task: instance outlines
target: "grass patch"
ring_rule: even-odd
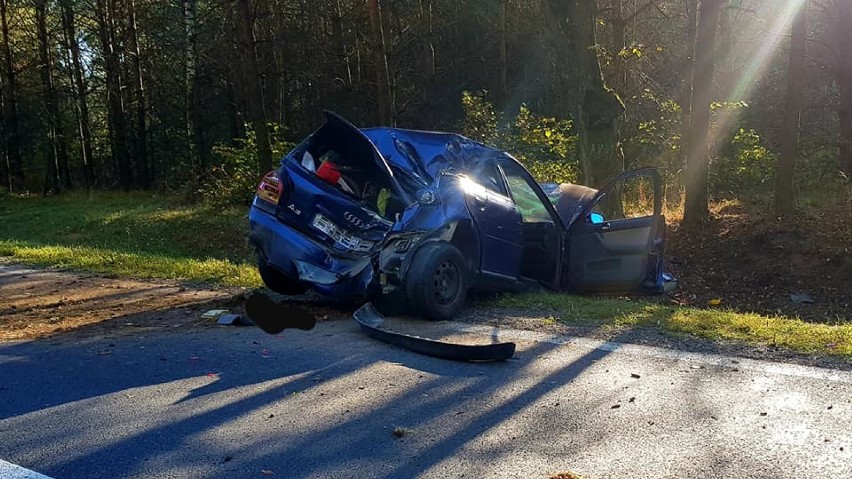
[[[253,252],[246,239],[247,229],[247,208],[225,209],[183,205],[173,197],[144,193],[81,193],[50,198],[26,197],[0,197],[0,254],[26,263],[137,278],[167,278],[236,286],[256,287],[262,285],[254,263]],[[791,318],[739,313],[731,310],[690,308],[644,301],[579,297],[553,293],[530,293],[519,295],[507,295],[496,301],[499,307],[542,310],[545,324],[559,322],[613,329],[639,327],[677,334],[687,334],[709,339],[736,340],[754,344],[773,344],[796,352],[852,357],[852,324],[836,325],[811,323]]]
[[[833,324],[812,323],[793,318],[765,316],[722,309],[700,309],[636,300],[580,297],[556,293],[538,292],[504,296],[495,302],[498,307],[549,310],[561,323],[605,328],[640,327],[672,333],[685,334],[713,340],[735,340],[753,344],[773,345],[801,353],[852,357],[852,324]]]
[[[255,267],[252,251],[247,242],[247,209],[212,209],[207,207],[182,205],[172,197],[143,193],[81,193],[49,198],[4,198],[0,203],[0,255],[8,256],[27,263],[141,278],[168,278],[237,286],[257,286],[261,283]]]

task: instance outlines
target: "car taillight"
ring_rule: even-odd
[[[256,193],[257,197],[272,204],[277,205],[282,192],[281,182],[278,177],[276,171],[271,171],[264,176],[257,188]]]

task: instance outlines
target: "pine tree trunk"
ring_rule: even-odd
[[[419,0],[419,20],[422,30],[422,43],[424,72],[425,78],[423,82],[420,94],[420,99],[423,114],[421,124],[423,126],[433,127],[438,121],[439,110],[435,107],[435,102],[433,97],[436,77],[436,70],[434,42],[433,17],[433,0]]]
[[[107,103],[107,114],[110,133],[111,153],[114,177],[117,178],[119,186],[126,190],[131,187],[132,177],[128,155],[125,111],[121,95],[120,62],[118,48],[115,39],[115,0],[96,0],[96,11],[98,22],[98,33],[105,65],[105,72]]]
[[[135,0],[128,0],[128,56],[130,67],[130,73],[131,105],[133,129],[133,157],[136,168],[136,176],[139,186],[146,190],[151,187],[150,171],[147,150],[146,102],[141,57],[141,50],[139,45],[137,25]]]
[[[777,175],[777,180],[775,194],[775,207],[777,215],[785,215],[791,213],[794,207],[794,200],[793,179],[798,149],[798,143],[800,131],[800,117],[803,100],[805,47],[807,28],[806,13],[808,4],[804,2],[793,20],[788,69],[787,74],[787,101]]]
[[[710,106],[713,95],[714,57],[716,32],[719,24],[721,7],[724,0],[702,0],[696,36],[696,47],[692,102],[693,110],[688,142],[688,161],[685,174],[686,198],[684,216],[684,224],[688,227],[695,227],[705,222],[709,217],[708,194],[709,151],[708,146],[708,135],[710,119]]]
[[[383,25],[381,7],[378,0],[368,0],[370,19],[373,41],[372,49],[374,67],[376,75],[377,120],[382,125],[391,126],[393,122],[393,110],[390,85],[389,74]]]
[[[595,47],[596,4],[595,0],[548,0],[551,15],[549,25],[556,54],[564,62],[560,72],[567,90],[574,93],[563,96],[563,111],[572,111],[575,129],[579,137],[577,148],[585,183],[590,186],[600,187],[624,169],[623,155],[619,143],[619,128],[624,109],[623,105],[616,95],[605,85]]]
[[[684,86],[683,97],[681,101],[681,164],[677,165],[677,168],[672,170],[673,172],[680,171],[688,160],[689,152],[688,137],[691,129],[692,113],[693,90],[697,25],[698,0],[684,0],[687,16],[687,27],[686,50],[687,55],[683,79]]]
[[[840,126],[840,156],[839,167],[848,177],[852,177],[852,66],[847,58],[841,79],[840,90],[839,120]]]
[[[499,55],[498,62],[499,66],[498,85],[498,94],[501,101],[505,104],[508,100],[508,79],[507,40],[507,4],[508,0],[500,0],[500,6],[498,32],[498,41]]]
[[[259,173],[263,174],[272,169],[272,155],[264,105],[263,90],[259,75],[256,42],[254,34],[254,19],[250,0],[235,0],[235,19],[237,50],[239,54],[242,80],[243,97],[246,105],[247,116],[256,134],[259,163]]]
[[[12,191],[11,181],[9,167],[6,134],[5,103],[6,105],[5,82],[5,77],[0,75],[0,133],[0,160],[0,180],[3,188],[10,192]]]
[[[626,77],[627,73],[625,58],[622,54],[627,49],[626,37],[625,33],[626,23],[624,19],[623,6],[622,0],[613,0],[613,13],[611,22],[613,35],[613,46],[612,51],[615,55],[614,62],[615,66],[614,71],[614,90],[623,98],[626,93],[627,81]]]
[[[852,43],[852,4],[846,0],[839,0],[835,2],[836,13],[833,18],[832,27],[833,45],[836,51],[841,52],[841,56],[837,60],[838,64],[835,68],[837,85],[839,85],[840,98],[838,110],[840,136],[839,140],[840,146],[839,167],[847,176],[852,177],[852,56],[845,52]]]
[[[200,174],[203,168],[200,154],[197,109],[197,50],[196,37],[197,33],[196,16],[196,0],[183,0],[185,46],[185,74],[184,78],[185,84],[185,120],[189,162],[192,170]]]
[[[351,90],[353,81],[351,65],[349,52],[344,33],[343,24],[343,14],[341,0],[335,0],[334,14],[332,20],[332,33],[336,43],[337,54],[340,58],[339,66],[340,64],[342,69],[341,78],[346,88]]]
[[[60,142],[59,133],[60,125],[57,99],[54,91],[51,64],[49,53],[50,45],[46,25],[47,8],[46,0],[36,0],[34,4],[38,43],[39,70],[42,84],[42,93],[47,112],[48,142],[45,149],[47,162],[46,174],[43,191],[43,195],[56,194],[62,190],[62,182],[60,176]]]
[[[26,188],[20,146],[21,141],[18,120],[17,76],[15,71],[10,44],[8,20],[8,0],[0,0],[0,25],[2,29],[2,54],[4,58],[3,69],[5,92],[4,114],[6,123],[4,128],[7,153],[7,161],[9,165],[10,190],[23,192]]]
[[[73,9],[70,0],[62,0],[62,20],[71,66],[70,77],[74,92],[77,111],[78,129],[80,140],[83,167],[84,185],[88,189],[94,185],[94,177],[93,154],[87,94],[87,84],[82,73],[79,44],[77,38],[76,27]]]

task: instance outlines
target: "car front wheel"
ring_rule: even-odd
[[[307,288],[299,282],[292,279],[271,266],[262,258],[258,258],[258,268],[261,278],[266,286],[268,288],[274,292],[284,295],[297,295],[302,294],[307,291]]]
[[[464,258],[457,248],[448,243],[437,242],[423,246],[417,251],[406,276],[406,293],[410,307],[413,313],[432,320],[449,320],[455,315],[464,303],[468,287],[468,272]]]

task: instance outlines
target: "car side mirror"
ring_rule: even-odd
[[[591,212],[588,217],[591,223],[594,224],[601,224],[605,222],[605,218],[602,214],[595,212]]]

